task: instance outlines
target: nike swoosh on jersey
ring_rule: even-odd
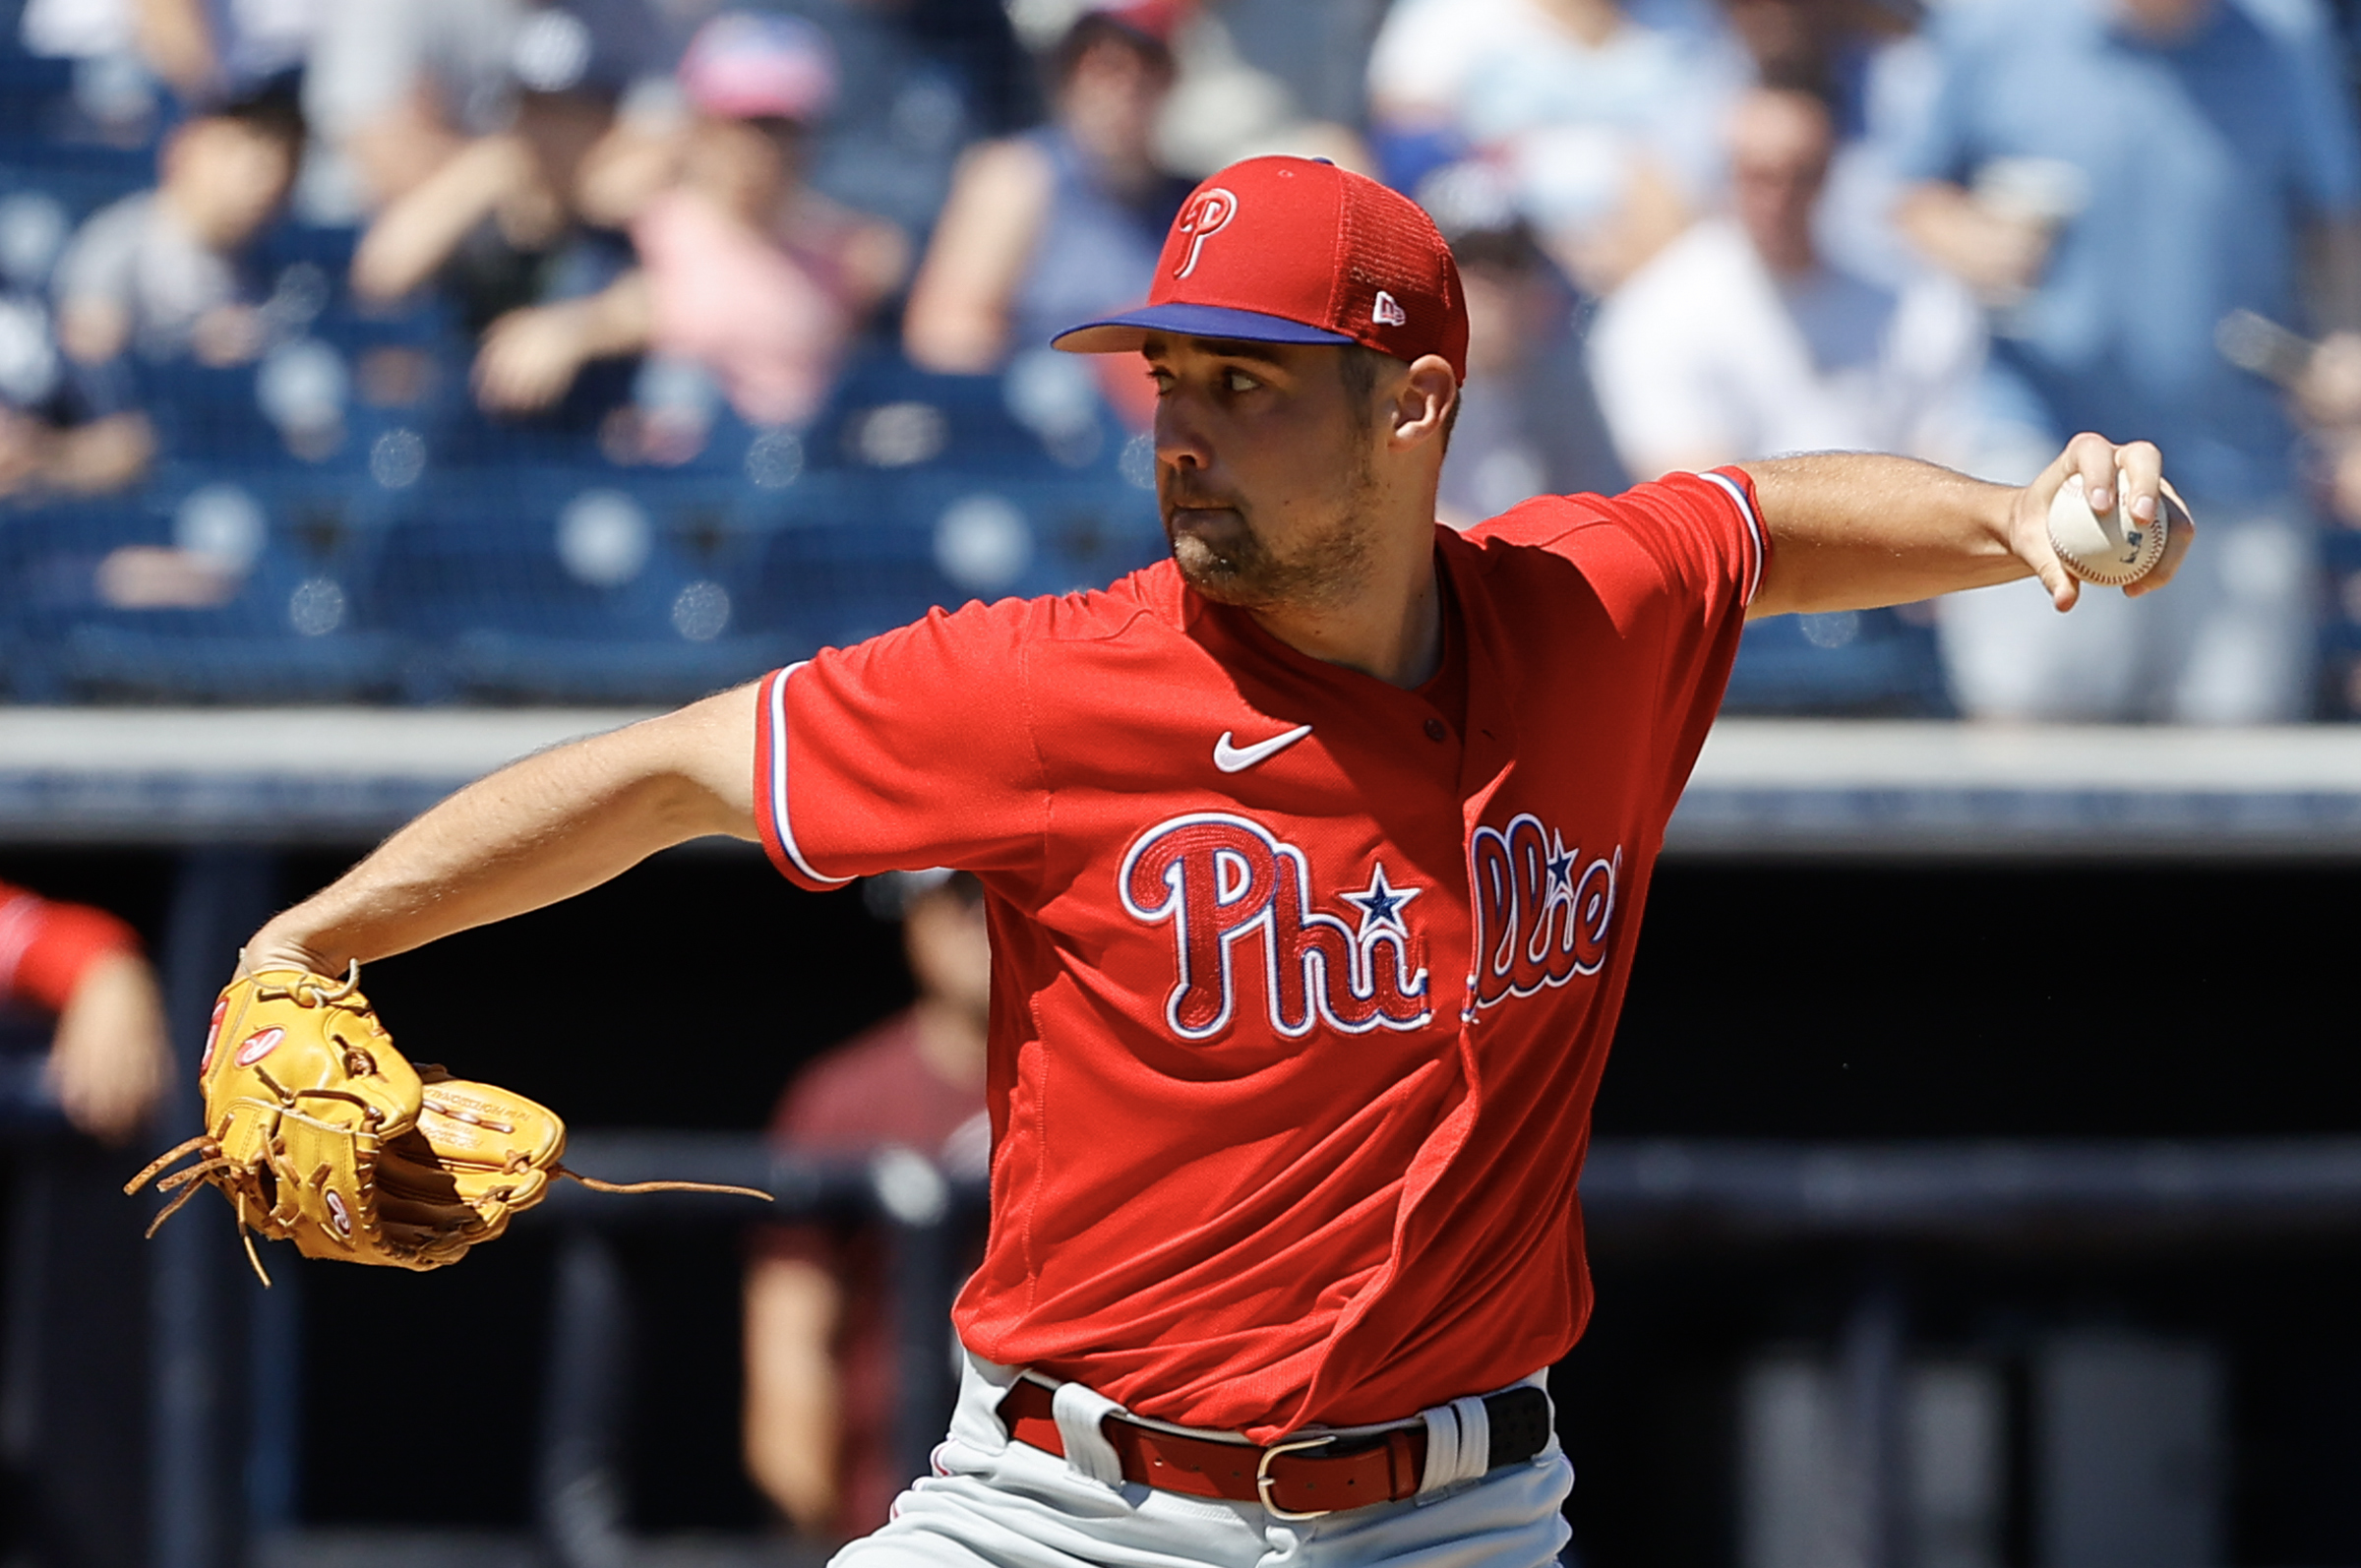
[[[1309,735],[1314,727],[1308,723],[1249,746],[1241,747],[1234,745],[1234,732],[1225,731],[1215,745],[1213,754],[1215,766],[1224,773],[1237,773],[1259,763]]]

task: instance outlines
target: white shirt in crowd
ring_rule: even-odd
[[[167,357],[184,351],[201,319],[210,311],[240,299],[242,282],[230,259],[201,243],[151,190],[121,199],[89,218],[61,257],[53,278],[60,303],[104,302],[123,311],[135,341],[151,356]]]
[[[1984,348],[1983,325],[1971,299],[1949,279],[1927,276],[1894,288],[1825,266],[1800,279],[1776,278],[1735,222],[1714,218],[1696,224],[1627,280],[1603,306],[1592,328],[1588,349],[1599,401],[1617,449],[1633,477],[1788,452],[1847,450],[1892,451],[1955,464],[1969,460],[1973,448],[1973,389]]]

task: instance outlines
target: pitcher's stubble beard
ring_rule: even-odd
[[[1354,470],[1337,513],[1283,557],[1275,552],[1254,525],[1253,509],[1235,496],[1212,494],[1168,468],[1159,472],[1160,505],[1169,545],[1184,581],[1209,600],[1251,610],[1318,610],[1349,601],[1361,591],[1368,575],[1369,549],[1365,531],[1377,489],[1373,464],[1364,446],[1355,445]]]

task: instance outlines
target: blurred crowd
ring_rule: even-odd
[[[0,493],[28,502],[135,488],[155,461],[164,412],[146,401],[138,364],[239,364],[264,351],[282,301],[253,257],[276,227],[350,233],[340,287],[388,319],[425,309],[465,348],[467,396],[499,428],[580,428],[610,459],[660,467],[693,459],[719,419],[795,432],[818,419],[852,355],[890,350],[923,373],[995,375],[1067,324],[1144,294],[1163,232],[1191,182],[1236,156],[1277,151],[1331,157],[1415,194],[1455,242],[1473,318],[1469,383],[1443,488],[1445,520],[1464,525],[1527,499],[1789,451],[1885,448],[2019,483],[2078,429],[2155,439],[2209,537],[2177,591],[2137,605],[2105,594],[2064,619],[2023,584],[1899,612],[1935,638],[1955,709],[1979,718],[2267,722],[2361,709],[2338,628],[2361,618],[2338,584],[2345,530],[2361,529],[2361,190],[2347,20],[2321,0],[25,0],[9,48],[73,63],[70,112],[24,134],[153,150],[153,186],[101,205],[71,229],[0,201]],[[1134,366],[1093,363],[1105,409],[1144,429],[1152,393]],[[1823,647],[1862,633],[1855,621],[1803,632]],[[404,362],[391,353],[363,369],[398,383]]]

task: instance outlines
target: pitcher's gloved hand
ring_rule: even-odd
[[[553,1176],[566,1176],[605,1191],[706,1190],[768,1198],[755,1189],[685,1182],[606,1183],[580,1176],[559,1163],[565,1147],[565,1125],[553,1112],[511,1090],[454,1078],[441,1068],[406,1061],[357,988],[358,964],[342,982],[295,969],[264,970],[231,983],[216,1002],[200,1070],[207,1130],[161,1156],[125,1188],[134,1194],[176,1161],[195,1153],[199,1162],[156,1180],[158,1191],[178,1191],[149,1232],[150,1236],[205,1183],[219,1188],[232,1204],[258,1273],[252,1236],[291,1239],[304,1255],[426,1270],[458,1260],[472,1245],[500,1236],[512,1216],[541,1201]]]

